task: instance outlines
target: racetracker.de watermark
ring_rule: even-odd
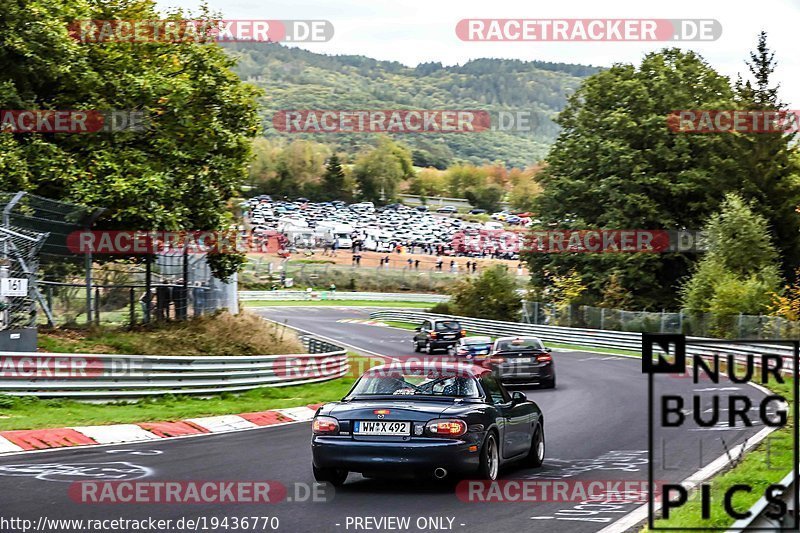
[[[650,488],[649,481],[641,479],[587,479],[575,480],[553,479],[511,479],[494,481],[482,480],[461,480],[456,487],[456,495],[460,501],[471,503],[500,503],[575,502],[594,501],[606,503],[646,503]],[[656,494],[660,493],[659,484],[653,489]]]
[[[457,24],[455,30],[457,37],[463,41],[532,41],[536,42],[559,41],[586,42],[616,41],[715,41],[722,35],[722,25],[715,19],[462,19]]]
[[[402,376],[414,376],[434,378],[462,378],[469,377],[477,367],[471,364],[453,361],[449,362],[436,359],[412,357],[391,361],[385,364],[377,359],[358,359],[343,363],[341,356],[289,355],[278,357],[273,364],[273,371],[278,376],[296,379],[308,379],[335,376],[358,378],[368,371],[370,376],[380,378],[396,378]]]
[[[557,230],[533,230],[526,235],[522,252],[531,253],[645,253],[700,252],[705,250],[705,234],[700,231],[672,230],[645,230],[641,229],[623,230],[600,229],[596,230]]]
[[[677,133],[795,133],[800,131],[800,111],[796,110],[680,110],[674,111],[667,116],[667,124],[670,130]]]
[[[489,131],[492,127],[492,120],[488,111],[474,110],[281,110],[274,114],[272,122],[276,130],[287,133],[460,133]]]
[[[0,110],[0,132],[7,133],[67,133],[71,134],[88,133],[138,131],[145,131],[148,127],[147,115],[144,111],[134,110]]]
[[[124,43],[197,43],[220,42],[328,42],[333,37],[334,31],[332,23],[326,20],[175,20],[168,19],[156,20],[99,20],[85,19],[72,21],[68,26],[69,33],[72,38],[83,44]]]
[[[272,504],[285,502],[306,503],[324,503],[332,501],[335,496],[335,488],[329,483],[312,483],[296,482],[288,486],[276,480],[260,480],[256,481],[244,480],[229,481],[211,480],[95,480],[72,482],[68,488],[68,496],[73,502],[81,504],[199,504],[207,505]]]
[[[10,353],[0,355],[0,378],[9,379],[90,379],[104,376],[113,377],[149,373],[152,369],[152,363],[145,358],[134,356],[117,356],[113,358],[106,358],[67,354],[60,355],[52,354],[30,354],[23,355]]]
[[[66,240],[67,248],[74,254],[142,255],[174,252],[201,253],[236,253],[250,251],[254,243],[253,236],[243,237],[237,230],[179,231],[111,230],[98,230],[94,231],[83,230],[70,233]]]

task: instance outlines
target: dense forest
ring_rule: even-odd
[[[566,106],[568,96],[574,93],[584,78],[599,71],[595,66],[502,59],[477,59],[460,66],[443,67],[440,63],[423,63],[412,69],[396,62],[380,61],[362,56],[324,55],[274,44],[254,44],[232,43],[224,47],[239,60],[234,70],[243,79],[265,89],[262,100],[264,132],[267,137],[288,136],[273,129],[271,118],[276,111],[294,109],[479,109],[489,111],[494,119],[500,111],[529,113],[536,127],[526,132],[489,131],[480,133],[439,135],[427,133],[394,135],[410,147],[415,165],[444,168],[454,163],[482,164],[501,161],[510,167],[524,167],[541,160],[560,131],[552,119]],[[354,153],[376,142],[375,136],[368,134],[294,134],[291,139],[303,138],[330,144],[335,151]]]

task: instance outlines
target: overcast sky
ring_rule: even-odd
[[[267,0],[207,0],[212,10],[221,12],[226,19],[325,19],[332,22],[336,33],[330,42],[297,45],[314,52],[334,54],[357,54],[383,60],[394,60],[410,66],[429,61],[439,61],[446,65],[462,64],[471,59],[487,57],[553,61],[608,66],[616,62],[639,62],[643,54],[675,43],[605,42],[462,42],[455,35],[456,22],[465,18],[520,18],[543,19],[578,18],[664,18],[718,19],[722,26],[722,37],[715,41],[677,43],[680,47],[697,51],[719,71],[734,78],[737,73],[747,73],[744,61],[755,45],[757,33],[763,29],[769,33],[768,43],[775,52],[779,64],[774,76],[781,84],[781,97],[793,110],[800,106],[800,55],[796,54],[800,17],[800,0],[764,0],[757,3],[720,0],[673,0],[658,3],[639,0],[562,0],[549,3],[517,0],[289,0],[280,3]],[[197,11],[201,0],[156,0],[160,9],[179,7]]]

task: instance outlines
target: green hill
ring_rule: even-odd
[[[374,142],[374,135],[363,133],[312,134],[280,133],[273,128],[271,120],[275,111],[294,109],[479,109],[491,112],[494,121],[499,111],[530,113],[535,129],[525,132],[491,131],[478,133],[444,134],[427,133],[394,135],[412,148],[416,165],[443,168],[451,163],[461,161],[477,164],[499,160],[510,166],[526,166],[543,158],[559,130],[552,120],[584,77],[597,72],[598,68],[584,65],[501,59],[477,59],[460,66],[443,67],[440,63],[426,63],[410,68],[396,62],[374,60],[367,57],[346,55],[330,56],[274,44],[255,43],[251,44],[234,43],[224,45],[239,61],[235,70],[240,77],[264,89],[264,132],[267,137],[282,136],[293,138],[303,137],[330,144],[350,153]]]

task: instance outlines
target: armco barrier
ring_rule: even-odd
[[[59,397],[79,399],[121,399],[170,394],[208,394],[243,391],[261,387],[277,387],[330,380],[344,376],[349,369],[346,349],[312,337],[300,337],[310,353],[284,355],[211,357],[112,355],[96,354],[69,354],[9,352],[0,354],[0,394],[15,396]]]
[[[242,291],[238,293],[240,301],[302,301],[325,300],[349,300],[395,302],[415,302],[436,303],[449,301],[450,297],[446,295],[415,293],[380,293],[358,292],[322,291],[302,291],[277,290],[273,291]]]
[[[637,352],[641,352],[641,333],[551,326],[489,320],[449,315],[441,315],[409,310],[381,310],[370,313],[371,319],[405,321],[418,323],[425,319],[436,318],[452,318],[458,320],[468,333],[495,336],[508,336],[529,335],[538,337],[545,341],[591,347],[619,349]],[[784,368],[794,373],[792,347],[787,344],[781,345],[761,343],[757,341],[747,345],[717,344],[710,346],[703,346],[695,343],[713,339],[689,337],[690,342],[687,346],[687,354],[707,355],[711,353],[732,354],[738,359],[745,357],[749,354],[759,355],[764,354],[781,355],[784,359]]]

